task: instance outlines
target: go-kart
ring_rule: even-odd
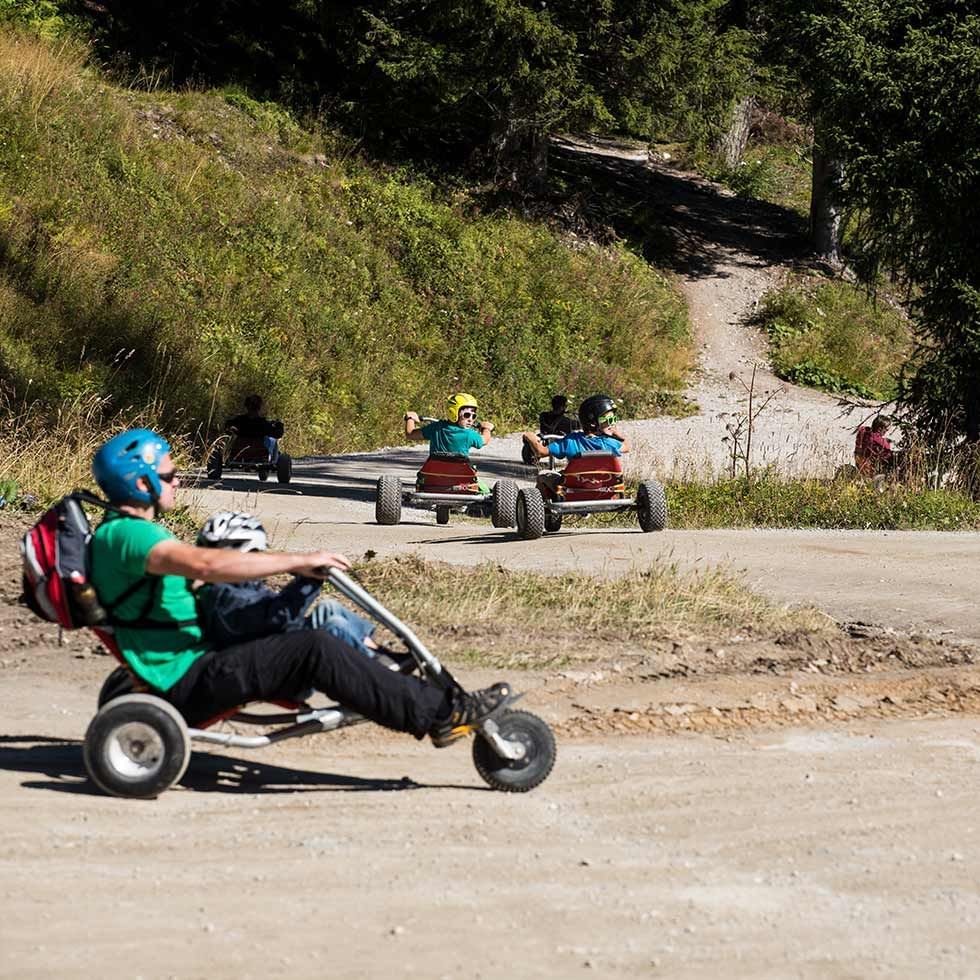
[[[635,510],[640,528],[646,533],[666,529],[668,516],[666,496],[662,485],[653,480],[640,483],[634,499],[626,496],[621,457],[606,452],[586,452],[569,461],[564,470],[557,470],[554,457],[550,457],[552,468],[539,472],[536,487],[522,489],[518,492],[515,510],[515,522],[519,536],[527,541],[539,538],[546,532],[553,533],[561,530],[564,515],[618,512]],[[544,437],[545,442],[561,437]]]
[[[99,709],[86,730],[83,753],[86,768],[94,783],[111,795],[130,798],[154,798],[180,780],[190,759],[192,741],[247,750],[267,746],[282,740],[335,730],[368,720],[340,704],[314,708],[305,703],[277,703],[285,714],[258,713],[240,709],[215,718],[198,728],[188,726],[176,707],[152,693],[139,692],[134,676],[124,665],[111,673],[100,692]],[[552,771],[556,756],[555,738],[548,724],[532,713],[509,708],[522,695],[513,695],[477,728],[471,754],[478,773],[491,788],[506,792],[527,792],[542,783]],[[326,571],[326,579],[343,595],[399,637],[415,660],[417,670],[429,681],[448,689],[460,686],[412,630],[345,573],[333,568]],[[253,735],[211,730],[211,726],[225,720],[247,725],[269,727],[273,730]],[[98,627],[95,632],[112,654],[125,664],[110,631]]]
[[[509,528],[514,526],[518,486],[513,480],[498,479],[488,493],[480,486],[475,467],[466,455],[432,453],[418,472],[415,481],[403,482],[399,476],[387,474],[378,478],[376,489],[376,519],[378,524],[395,525],[400,522],[402,505],[422,509],[434,509],[437,523],[443,525],[448,523],[450,513],[454,511],[484,516],[488,507],[492,525],[496,528]]]
[[[253,437],[233,436],[228,442],[226,448],[219,444],[212,449],[207,461],[206,470],[208,478],[218,480],[227,471],[256,472],[260,481],[265,482],[274,471],[279,484],[288,484],[292,476],[292,459],[290,455],[280,451],[274,463],[263,437]]]

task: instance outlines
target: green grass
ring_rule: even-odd
[[[85,49],[71,42],[48,42],[0,28],[0,378],[13,400],[53,406],[81,397],[98,399],[107,415],[145,410],[169,431],[214,433],[252,389],[265,393],[271,413],[285,419],[288,446],[294,453],[366,448],[397,439],[404,409],[439,415],[452,390],[476,393],[484,414],[507,426],[535,416],[554,390],[612,389],[634,413],[673,403],[692,359],[685,306],[668,279],[622,248],[570,248],[547,228],[506,214],[481,212],[465,191],[449,192],[412,175],[371,165],[326,132],[308,132],[279,105],[256,102],[240,91],[140,91],[118,88],[88,64]]]
[[[844,281],[813,276],[796,275],[764,297],[753,320],[769,335],[772,364],[776,373],[790,382],[837,393],[887,401],[894,396],[897,371],[908,355],[912,344],[910,326],[903,314],[884,297],[874,302],[859,288]]]
[[[869,481],[821,480],[785,481],[766,475],[749,482],[743,479],[727,480],[714,483],[676,483],[667,486],[670,526],[676,528],[714,528],[737,527],[941,530],[980,530],[980,503],[963,494],[945,490],[911,489],[894,482],[877,486]]]

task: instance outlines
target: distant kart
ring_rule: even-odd
[[[432,453],[428,458],[413,481],[403,482],[399,476],[387,474],[378,478],[376,490],[376,521],[382,525],[396,525],[400,522],[402,506],[435,510],[436,522],[441,525],[447,524],[451,512],[465,512],[473,516],[486,516],[487,508],[494,528],[510,528],[514,526],[518,487],[514,481],[506,479],[496,480],[488,494],[482,490],[478,480],[476,468],[465,455]]]
[[[545,532],[554,533],[561,530],[564,515],[618,512],[635,510],[640,528],[645,532],[660,531],[666,529],[668,516],[666,496],[662,485],[652,480],[640,483],[634,499],[626,496],[621,457],[602,452],[587,452],[570,460],[565,469],[560,471],[555,468],[540,473],[535,487],[518,490],[515,511],[515,523],[519,536],[526,540],[539,539]],[[560,437],[544,437],[546,441]]]
[[[269,451],[263,438],[256,438],[233,436],[225,447],[218,445],[212,451],[207,461],[206,469],[208,478],[216,480],[221,478],[225,471],[256,472],[259,480],[263,482],[267,480],[271,472],[275,472],[278,483],[287,485],[292,479],[292,460],[290,455],[280,451],[276,461],[272,462]]]

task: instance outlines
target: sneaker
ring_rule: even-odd
[[[509,685],[505,683],[497,683],[488,688],[468,693],[461,690],[454,695],[452,711],[447,719],[436,724],[430,732],[430,736],[434,745],[441,748],[469,734],[506,702],[510,695]]]

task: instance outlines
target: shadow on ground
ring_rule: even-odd
[[[481,785],[467,785],[419,783],[408,777],[398,779],[368,778],[298,769],[221,755],[195,752],[179,786],[195,792],[264,794],[314,792],[386,792],[425,789],[460,789],[480,791],[488,788]],[[81,741],[36,735],[0,735],[0,770],[42,775],[46,780],[28,780],[21,784],[26,788],[85,795],[104,795],[88,778],[83,761]]]
[[[743,253],[747,261],[774,265],[799,261],[811,254],[806,239],[806,225],[800,215],[789,209],[757,200],[731,196],[712,182],[639,158],[617,155],[614,145],[604,154],[599,146],[572,139],[555,138],[550,143],[549,170],[556,194],[581,213],[591,226],[607,225],[634,245],[648,261],[691,279],[716,275],[723,252]]]

